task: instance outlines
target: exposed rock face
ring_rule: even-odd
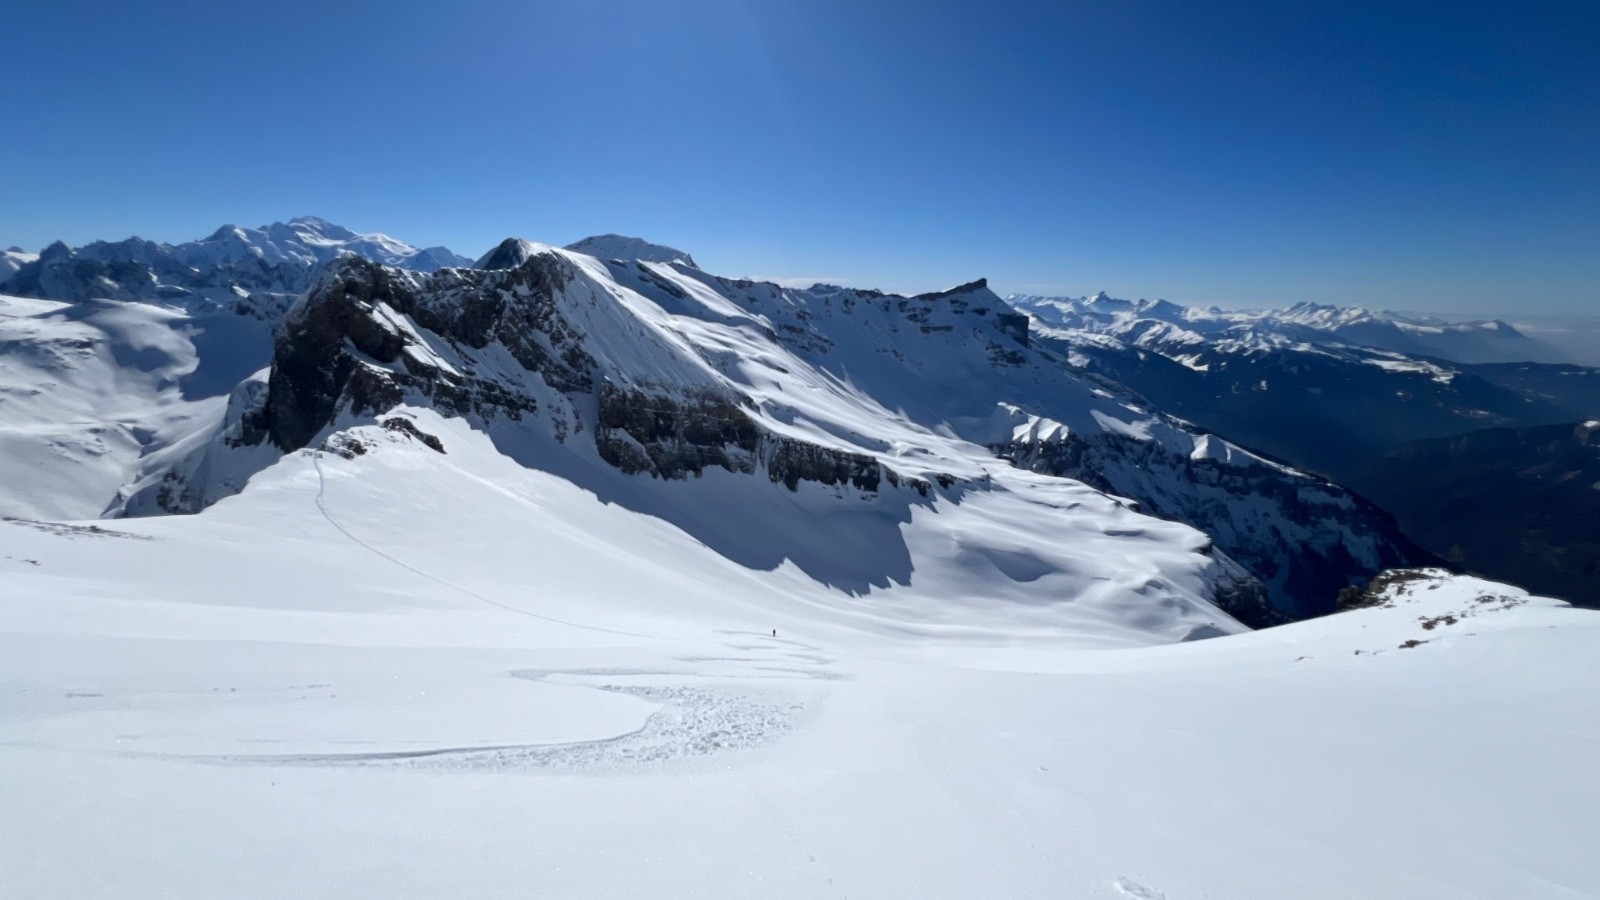
[[[827,485],[850,485],[861,491],[877,492],[887,470],[871,457],[825,448],[788,438],[777,438],[768,462],[769,477],[775,482],[781,481],[793,491],[800,481],[815,481]]]
[[[635,389],[622,389],[607,381],[600,390],[596,444],[602,458],[627,473],[647,472],[663,478],[683,478],[691,474],[699,476],[709,465],[746,473],[756,470],[762,432],[732,399],[715,392],[679,399]]]
[[[684,478],[714,466],[746,474],[764,470],[770,479],[796,491],[800,482],[809,481],[831,486],[848,485],[864,492],[875,493],[886,479],[898,485],[898,478],[874,458],[771,434],[747,414],[741,405],[716,394],[682,400],[636,390],[620,390],[608,383],[601,388],[596,444],[603,459],[627,473],[647,472],[662,478]],[[925,484],[917,489],[925,494]]]
[[[996,317],[997,324],[1003,332],[1011,336],[1024,346],[1029,346],[1029,319],[1027,315],[1019,313],[999,313]]]
[[[400,402],[399,386],[366,374],[363,363],[350,349],[381,363],[395,363],[405,345],[398,333],[380,326],[375,315],[375,296],[394,296],[388,277],[379,266],[365,266],[367,278],[334,278],[316,302],[304,304],[292,313],[276,337],[267,403],[263,411],[265,431],[279,448],[288,452],[306,446],[331,420],[341,397],[348,396],[348,405],[355,414],[379,411]]]
[[[336,261],[288,318],[277,336],[266,401],[247,425],[284,452],[306,447],[337,420],[371,418],[411,398],[480,421],[540,414],[550,421],[559,440],[587,431],[601,459],[627,473],[674,479],[700,475],[711,466],[742,473],[762,472],[794,491],[803,480],[876,492],[887,476],[885,467],[874,458],[771,433],[749,413],[750,400],[717,383],[656,385],[608,370],[585,349],[586,333],[572,315],[586,303],[615,302],[573,290],[576,270],[558,253],[534,252],[510,269],[448,270],[426,277],[351,257]],[[490,360],[502,353],[515,362],[514,368],[495,367]],[[508,260],[524,248],[503,246]],[[542,390],[529,390],[529,375]],[[424,332],[408,327],[406,317]]]

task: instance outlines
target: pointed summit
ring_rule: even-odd
[[[528,259],[543,250],[548,249],[548,245],[538,243],[519,238],[507,238],[473,264],[472,268],[486,270],[500,270],[516,268]]]

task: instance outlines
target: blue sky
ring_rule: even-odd
[[[984,275],[1002,292],[1091,293],[1243,306],[1309,300],[1432,310],[1600,313],[1600,3],[1514,3],[844,2],[840,0],[627,0],[454,2],[9,2],[1,16],[4,139],[0,141],[0,246],[140,236],[175,241],[201,236],[224,222],[255,225],[305,214],[475,255],[509,234],[561,244],[593,232],[627,232],[684,248],[716,272],[925,291]]]

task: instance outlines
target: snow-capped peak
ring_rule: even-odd
[[[205,239],[177,245],[172,251],[188,265],[198,268],[255,259],[270,265],[286,263],[306,267],[320,265],[342,254],[351,253],[388,265],[429,271],[446,266],[465,266],[469,261],[441,248],[424,251],[382,233],[362,234],[313,216],[303,216],[254,228],[226,225]]]
[[[533,256],[541,252],[551,249],[550,245],[513,237],[507,238],[473,264],[472,268],[484,270],[499,270],[516,268]]]
[[[699,268],[690,254],[674,248],[650,242],[640,238],[614,234],[605,234],[588,237],[568,245],[564,249],[606,260],[615,259],[662,263],[680,263]]]

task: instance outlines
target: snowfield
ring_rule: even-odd
[[[561,249],[510,238],[467,269],[463,258],[306,218],[175,246],[132,240],[20,257],[0,301],[0,810],[0,898],[1050,897],[1161,900],[1324,898],[1570,898],[1599,896],[1600,616],[1503,586],[1426,569],[1389,572],[1370,590],[1339,595],[1351,612],[1256,632],[1243,626],[1326,610],[1340,586],[1413,559],[1387,515],[1336,485],[1270,461],[1145,405],[1112,380],[1075,372],[981,281],[910,297],[819,285],[806,291],[706,274],[682,251],[612,234]],[[1140,333],[1188,345],[1178,322]]]
[[[152,303],[105,301],[61,302],[0,295],[0,516],[39,518],[92,518],[118,510],[149,469],[187,451],[184,442],[206,439],[221,424],[229,391],[270,353],[271,333],[265,322],[228,312],[199,313]]]
[[[595,897],[1574,898],[1600,895],[1600,777],[1599,616],[1486,582],[1430,574],[1391,585],[1373,607],[1249,634],[1202,601],[1140,600],[1140,579],[1182,570],[1173,534],[1154,540],[1113,528],[1063,534],[1046,549],[1026,532],[1101,494],[1024,472],[1003,490],[938,497],[870,526],[853,515],[806,547],[776,529],[801,506],[812,516],[860,499],[718,472],[650,489],[689,491],[709,523],[735,499],[752,515],[711,530],[677,524],[509,460],[462,420],[404,409],[446,452],[372,425],[354,430],[371,448],[353,459],[308,450],[288,455],[204,514],[92,523],[0,522],[0,863],[0,897]],[[1047,592],[1005,588],[1062,578]]]

